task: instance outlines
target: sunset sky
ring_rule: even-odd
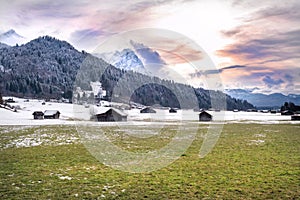
[[[69,42],[79,50],[85,50],[91,53],[102,43],[119,34],[136,29],[149,28],[166,29],[182,34],[200,46],[212,60],[218,70],[194,71],[188,73],[195,86],[197,86],[197,80],[220,74],[224,88],[245,88],[264,93],[272,93],[276,92],[300,94],[300,0],[266,0],[262,1],[246,0],[155,0],[135,0],[129,1],[119,0],[101,1],[84,0],[80,1],[72,0],[59,1],[47,0],[11,0],[9,1],[1,1],[0,12],[1,21],[0,26],[0,33],[13,29],[27,41],[45,35],[50,35]],[[196,55],[200,53],[191,46],[184,46],[178,40],[168,41],[182,48],[171,48],[175,51],[179,51],[188,58],[196,60],[206,58]],[[186,72],[185,65],[173,56],[164,55],[163,51],[155,49],[155,45],[147,44],[153,51],[157,51],[165,62],[173,66],[177,63],[177,72]]]

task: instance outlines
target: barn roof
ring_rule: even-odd
[[[205,111],[203,111],[198,114],[202,116],[203,115],[212,116],[212,115]]]
[[[153,108],[149,107],[145,107],[140,110],[141,111],[146,111],[155,112],[156,114],[156,112]]]
[[[46,110],[44,113],[45,116],[51,116],[57,114],[58,113],[59,114],[61,113],[57,110]]]
[[[41,111],[34,111],[32,115],[43,115],[45,114]]]
[[[127,116],[127,114],[123,112],[122,111],[112,107],[97,107],[97,109],[95,113],[95,115],[97,115],[104,114],[110,110],[112,110],[121,116]]]

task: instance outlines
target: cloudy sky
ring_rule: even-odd
[[[202,47],[201,52],[191,46],[188,47],[178,41],[170,39],[169,43],[178,44],[171,50],[178,51],[189,60],[201,60],[210,57],[215,65],[216,69],[207,69],[199,70],[199,66],[193,71],[186,70],[184,61],[165,53],[160,49],[156,49],[149,44],[153,52],[158,52],[164,62],[177,67],[177,72],[187,73],[195,86],[202,84],[201,80],[214,76],[220,75],[222,83],[225,88],[258,88],[257,91],[268,93],[280,92],[300,94],[300,0],[266,0],[262,1],[246,0],[135,0],[128,1],[118,0],[103,1],[83,0],[79,1],[73,0],[58,1],[48,0],[11,0],[9,1],[1,1],[0,12],[1,21],[0,26],[0,33],[13,29],[28,41],[42,35],[50,35],[69,42],[80,50],[84,49],[92,53],[101,44],[113,36],[137,29],[148,28],[167,29],[183,35]],[[138,43],[143,43],[143,41],[134,41]],[[201,56],[206,52],[208,56]]]

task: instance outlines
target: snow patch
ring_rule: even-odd
[[[249,146],[250,145],[260,145],[266,142],[263,140],[257,139],[259,140],[250,140]]]
[[[41,134],[42,131],[45,132],[49,131],[50,133],[50,130],[44,129],[41,130],[37,129],[34,134],[24,135],[19,136],[16,138],[8,138],[9,140],[10,141],[3,146],[0,146],[0,149],[15,148],[29,147],[33,147],[43,145],[50,145],[57,146],[71,144],[75,143],[79,143],[79,137],[78,137],[74,134],[63,134],[43,133]]]
[[[59,174],[57,175],[60,180],[72,180],[72,177],[68,176],[64,176]]]

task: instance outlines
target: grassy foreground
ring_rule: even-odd
[[[198,155],[203,140],[203,136],[207,130],[207,125],[201,125],[196,138],[186,152],[177,160],[167,167],[148,173],[130,173],[115,170],[102,164],[93,157],[80,142],[75,128],[71,126],[55,126],[21,127],[4,126],[0,127],[0,199],[140,199],[300,199],[300,125],[287,125],[229,124],[224,126],[222,134],[212,152],[204,158],[200,159]],[[172,134],[168,134],[168,127],[164,134],[140,140],[121,137],[112,134],[115,144],[133,151],[141,151],[143,146],[146,150],[158,148],[167,143]],[[113,132],[113,128],[107,128],[108,132]],[[128,145],[123,144],[131,144],[132,148]]]

